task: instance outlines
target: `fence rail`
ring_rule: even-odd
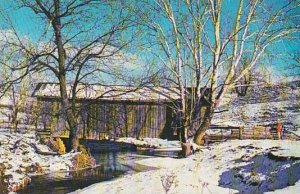
[[[207,143],[211,143],[225,140],[230,139],[257,139],[255,140],[263,139],[267,139],[278,140],[278,135],[275,128],[274,127],[266,126],[255,126],[251,128],[247,128],[234,126],[222,126],[212,125],[209,129],[214,130],[218,129],[222,131],[221,132],[216,134],[206,134],[205,137],[205,142]],[[284,131],[283,139],[294,140],[300,140],[300,136],[291,131],[287,130]],[[228,133],[228,130],[230,130],[230,133]],[[227,133],[224,132],[226,131]]]

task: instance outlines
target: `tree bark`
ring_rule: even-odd
[[[66,79],[64,75],[61,75],[59,79],[60,85],[61,101],[63,112],[65,115],[66,113],[66,118],[69,128],[69,142],[67,146],[66,145],[67,152],[71,151],[72,149],[75,151],[79,150],[78,149],[79,143],[79,139],[77,136],[77,125],[76,118],[73,113],[73,111],[69,104],[69,100],[67,92],[66,83]]]
[[[207,108],[205,111],[204,117],[202,122],[194,137],[194,143],[196,143],[198,145],[203,145],[204,143],[203,138],[204,140],[205,133],[206,131],[209,127],[211,123],[212,118],[214,109],[213,105],[212,105],[208,107]]]

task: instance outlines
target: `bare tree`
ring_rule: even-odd
[[[212,0],[179,1],[159,0],[150,1],[142,4],[143,8],[139,13],[147,25],[143,24],[151,31],[149,44],[153,49],[151,51],[160,61],[169,74],[165,77],[174,85],[179,88],[181,98],[177,109],[181,116],[182,136],[182,140],[184,143],[187,137],[188,130],[196,131],[194,140],[197,144],[201,143],[206,131],[210,125],[215,109],[220,103],[223,97],[226,93],[234,88],[239,81],[249,74],[250,70],[259,62],[267,49],[271,46],[285,39],[299,31],[299,25],[290,21],[299,17],[296,12],[300,5],[296,1],[289,1],[279,2],[276,6],[269,1],[253,0],[240,0],[234,3],[235,6],[231,6],[232,1]],[[201,107],[203,103],[207,103],[205,111],[201,113]],[[248,58],[247,64],[243,64],[241,58]]]
[[[77,150],[79,144],[79,140],[77,136],[77,119],[78,113],[76,105],[76,96],[80,83],[87,81],[92,82],[96,80],[103,79],[103,74],[122,77],[119,69],[113,65],[112,56],[122,55],[121,50],[127,47],[132,41],[132,39],[135,35],[133,31],[125,36],[125,32],[132,28],[134,19],[130,11],[130,7],[125,6],[122,1],[88,0],[68,0],[64,1],[56,0],[47,0],[43,1],[39,0],[18,0],[17,4],[20,9],[29,9],[36,17],[44,29],[37,42],[32,42],[29,44],[24,44],[24,38],[22,38],[14,27],[13,22],[7,16],[7,22],[14,33],[17,41],[12,41],[7,37],[7,44],[17,47],[27,56],[28,60],[26,64],[19,65],[15,70],[21,70],[28,72],[44,71],[47,74],[52,76],[48,79],[59,82],[61,109],[66,118],[70,132],[70,143],[68,150]],[[68,84],[72,86],[69,92]]]
[[[14,69],[20,64],[24,62],[25,56],[22,56],[17,47],[9,47],[2,39],[4,33],[9,37],[12,35],[10,31],[3,31],[1,34],[1,42],[0,46],[2,55],[0,56],[1,66],[0,73],[1,77],[0,84],[0,98],[4,98],[6,103],[7,108],[1,112],[8,117],[9,124],[11,122],[13,130],[17,131],[18,125],[20,122],[20,112],[24,110],[26,105],[26,98],[28,97],[29,91],[30,76],[26,77],[24,71],[14,71]]]
[[[252,70],[250,70],[248,74],[244,75],[241,79],[237,81],[237,85],[235,86],[235,90],[238,96],[245,96],[247,93],[249,87],[254,78],[254,74]],[[243,67],[248,64],[248,63],[247,59],[243,59],[245,60],[242,60]],[[237,69],[236,74],[236,78],[241,73],[242,69]]]
[[[267,67],[266,69],[266,64],[260,64],[260,66],[257,65],[249,70],[248,74],[246,74],[238,80],[236,82],[234,88],[235,86],[235,92],[236,92],[238,96],[246,96],[248,92],[252,92],[257,88],[270,85],[271,83],[271,71],[270,73]],[[242,68],[238,67],[235,73],[235,77],[238,77],[242,71],[249,63],[248,59],[245,58],[241,60],[241,67]]]

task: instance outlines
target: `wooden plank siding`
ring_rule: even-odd
[[[101,101],[91,101],[89,102],[81,101],[76,104],[79,111],[78,121],[78,133],[79,137],[89,139],[100,139],[122,137],[134,137],[138,138],[149,137],[169,137],[175,134],[171,131],[175,128],[171,125],[177,124],[174,120],[176,118],[171,108],[168,107],[172,104],[164,103],[155,103],[133,102],[123,102]],[[45,129],[51,129],[52,134],[58,134],[66,130],[66,124],[64,116],[60,111],[60,105],[57,99],[38,98],[41,104],[41,122],[44,123]]]
[[[116,85],[80,84],[77,86],[76,101],[79,112],[78,119],[78,135],[88,138],[97,139],[102,139],[106,137],[135,137],[139,138],[146,137],[158,137],[172,139],[177,139],[177,135],[182,126],[180,122],[180,112],[177,108],[181,98],[179,88],[175,87],[151,86],[136,87],[130,86]],[[45,128],[50,128],[54,131],[66,131],[65,115],[60,112],[54,104],[59,102],[60,96],[60,89],[58,83],[39,83],[32,95],[38,99],[43,105],[42,109],[46,110],[42,115]],[[199,125],[200,119],[204,112],[202,107],[199,117],[190,123],[189,136],[192,136]],[[201,105],[205,107],[210,104],[206,100],[210,92],[208,88],[202,88],[201,91],[204,94],[201,99]],[[68,98],[72,99],[72,85],[67,85]],[[195,88],[189,88],[188,93],[195,96]]]

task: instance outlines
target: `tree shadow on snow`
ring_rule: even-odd
[[[283,158],[278,159],[270,156],[271,155],[267,153],[263,153],[248,159],[245,165],[242,164],[246,162],[240,159],[234,161],[237,167],[235,167],[224,172],[220,175],[219,185],[223,187],[237,190],[241,193],[254,193],[258,194],[266,192],[284,188],[288,186],[294,185],[300,178],[300,160],[291,159],[287,158],[283,159]]]

